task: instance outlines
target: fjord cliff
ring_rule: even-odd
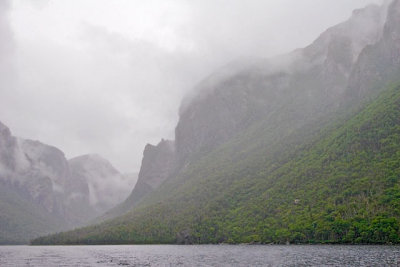
[[[138,184],[126,202],[117,210],[109,214],[108,218],[123,214],[128,211],[169,177],[174,175],[187,166],[253,125],[263,123],[268,129],[270,141],[280,138],[313,121],[317,120],[341,106],[347,97],[347,90],[349,83],[360,84],[355,81],[355,73],[364,72],[354,70],[360,67],[359,56],[366,48],[381,42],[388,5],[381,6],[372,5],[362,9],[354,11],[352,17],[347,21],[329,29],[319,36],[311,45],[288,54],[269,59],[263,59],[235,72],[224,70],[218,71],[199,84],[190,100],[186,100],[180,109],[179,121],[175,133],[176,140],[169,144],[170,149],[167,154],[162,141],[157,147],[149,145],[145,150]],[[146,184],[146,180],[158,181],[151,187]],[[146,152],[152,147],[152,153]],[[165,166],[160,166],[160,162],[164,162]],[[152,170],[158,170],[153,175]]]
[[[181,108],[173,149],[166,153],[158,146],[150,153],[145,153],[140,177],[141,181],[156,179],[155,187],[143,193],[141,197],[120,211],[124,215],[98,225],[34,240],[33,244],[171,243],[219,243],[223,242],[298,243],[328,242],[335,243],[399,243],[400,228],[398,163],[400,86],[387,86],[398,83],[400,67],[399,36],[400,0],[395,0],[380,7],[374,5],[355,11],[349,20],[327,30],[309,46],[286,55],[258,62],[249,67],[228,75],[214,74],[199,85],[197,94]],[[166,168],[159,162],[174,162]],[[139,193],[134,188],[130,198]],[[153,167],[157,169],[154,175],[149,172]]]

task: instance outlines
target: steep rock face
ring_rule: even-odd
[[[175,149],[173,141],[166,140],[162,140],[157,146],[149,145],[151,144],[146,145],[143,155],[142,166],[139,175],[138,183],[143,183],[148,185],[153,189],[157,188],[167,177],[172,169],[174,161],[174,157]]]
[[[0,243],[27,242],[27,238],[30,238],[53,231],[74,227],[85,223],[120,203],[128,196],[136,179],[131,180],[121,174],[106,160],[96,155],[87,155],[75,158],[68,161],[62,151],[56,148],[37,141],[21,139],[13,136],[8,127],[0,122],[0,189],[3,193],[0,208],[0,220],[8,231],[0,231]],[[32,214],[26,214],[27,204],[21,203],[28,203]],[[28,225],[21,224],[25,219]]]
[[[104,220],[116,217],[125,213],[140,202],[146,195],[152,192],[160,186],[163,182],[169,178],[176,168],[176,163],[175,142],[173,141],[163,139],[156,147],[148,143],[144,150],[141,168],[138,177],[137,182],[134,187],[128,198],[122,203],[102,216],[100,219]]]
[[[25,192],[31,199],[45,208],[48,212],[57,216],[65,216],[65,211],[63,205],[63,199],[66,192],[64,189],[70,175],[67,161],[63,153],[56,148],[41,143],[37,141],[19,139],[13,136],[8,128],[1,124],[0,143],[0,167],[1,173],[0,177],[3,183],[16,187]]]
[[[66,186],[69,182],[70,173],[68,163],[63,152],[54,147],[46,145],[37,141],[27,140],[20,139],[20,147],[25,155],[25,160],[30,163],[16,173],[23,177],[25,186],[32,197],[42,205],[51,213],[55,213],[65,217],[64,203],[63,205],[65,195],[70,194],[66,190]]]
[[[151,192],[167,179],[171,172],[177,173],[188,165],[259,121],[265,124],[265,128],[272,138],[281,138],[338,108],[343,102],[354,68],[358,64],[360,55],[367,48],[377,43],[388,30],[384,28],[387,6],[370,5],[365,8],[354,11],[350,19],[325,31],[311,45],[288,54],[269,59],[254,61],[241,68],[235,67],[230,70],[228,66],[224,69],[212,75],[197,86],[197,94],[189,101],[185,101],[181,107],[179,120],[175,132],[174,149],[170,149],[167,153],[161,149],[162,142],[156,147],[148,145],[145,150],[139,180],[128,200],[124,204],[126,211],[146,195]]]
[[[143,197],[150,192],[157,188],[169,177],[172,172],[175,165],[175,142],[168,140],[163,140],[156,146],[147,144],[144,151],[142,163],[138,178],[137,184],[136,185],[126,202],[129,206],[134,205]]]
[[[217,83],[203,83],[208,87],[200,89],[199,95],[180,112],[180,119],[176,129],[176,143],[178,162],[183,165],[198,153],[210,151],[216,146],[227,140],[260,118],[265,118],[269,116],[275,120],[277,114],[284,114],[287,110],[281,109],[289,107],[293,110],[287,119],[293,122],[292,127],[299,127],[309,120],[334,108],[340,103],[353,67],[363,49],[379,40],[382,31],[385,14],[385,9],[374,5],[356,11],[348,21],[333,27],[324,32],[314,43],[303,49],[299,49],[289,54],[258,63],[253,66]]]
[[[9,128],[0,122],[0,174],[0,178],[5,179],[10,175],[10,171],[14,171],[17,167],[16,165],[17,161],[15,159],[18,157],[16,156],[17,150],[17,141],[15,137],[11,136],[11,132],[10,132]]]
[[[361,54],[359,59],[353,71],[349,87],[348,95],[354,98],[363,98],[369,94],[372,91],[379,89],[385,83],[398,79],[400,72],[400,0],[393,0],[387,10],[387,18],[384,27],[381,39],[376,43],[365,48]]]
[[[76,223],[71,219],[64,203],[65,196],[67,193],[65,186],[68,184],[70,175],[67,161],[61,151],[56,148],[46,145],[36,141],[20,139],[12,136],[10,130],[4,124],[0,123],[0,189],[1,193],[0,214],[0,243],[4,244],[17,243],[26,243],[30,238],[56,231],[64,230]]]

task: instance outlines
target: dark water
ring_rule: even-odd
[[[44,247],[38,246],[0,246],[0,266],[135,266],[400,266],[400,246],[330,246],[326,245],[304,246],[284,246],[218,245],[185,246],[167,245],[128,245],[124,246],[48,246]]]

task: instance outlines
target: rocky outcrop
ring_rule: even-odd
[[[347,95],[355,99],[361,99],[367,96],[372,92],[378,93],[380,88],[384,87],[385,83],[392,81],[399,80],[400,70],[400,0],[393,0],[387,10],[387,18],[383,30],[382,35],[378,42],[367,47],[363,50],[356,65],[353,70],[350,80]]]
[[[163,140],[156,146],[149,144],[146,145],[143,155],[142,165],[140,170],[137,183],[129,198],[126,200],[131,204],[136,204],[144,196],[148,193],[159,187],[171,174],[175,166],[175,142],[167,140]]]
[[[157,146],[147,144],[144,150],[141,168],[139,173],[137,182],[128,198],[122,203],[115,208],[111,210],[99,219],[104,220],[119,216],[125,213],[140,202],[144,197],[156,189],[165,181],[169,178],[176,168],[176,160],[175,145],[174,141],[166,140],[163,139]]]
[[[149,144],[146,145],[143,155],[142,165],[139,173],[138,184],[146,184],[153,189],[157,188],[161,184],[162,184],[169,175],[174,165],[175,149],[174,142],[167,140],[163,140],[156,146]]]

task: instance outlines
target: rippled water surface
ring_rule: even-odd
[[[305,246],[237,245],[195,245],[191,246],[165,245],[126,245],[122,246],[0,246],[0,266],[400,266],[400,246],[331,246],[325,245]]]

